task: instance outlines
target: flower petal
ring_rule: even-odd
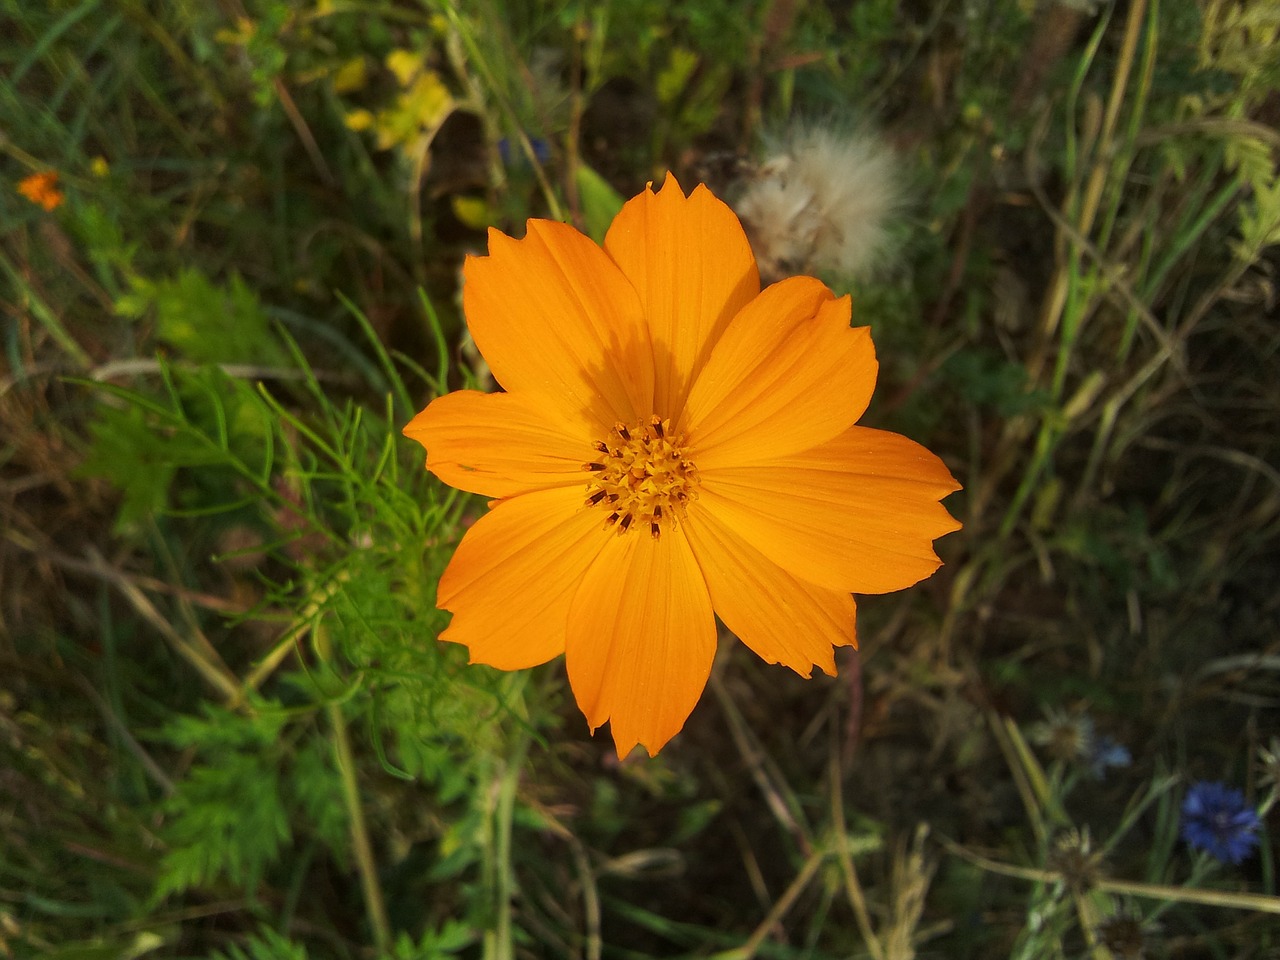
[[[550,660],[565,650],[565,627],[572,595],[601,546],[608,542],[598,511],[583,509],[581,489],[559,488],[530,493],[499,502],[467,531],[439,582],[437,604],[455,615],[440,639],[467,645],[472,663],[482,663],[506,670],[524,669]]]
[[[655,377],[653,411],[677,420],[696,372],[733,316],[759,292],[759,275],[747,238],[735,213],[701,184],[687,198],[670,173],[656,195],[650,187],[625,204],[606,234],[605,249],[638,291],[652,340]]]
[[[556,409],[547,409],[527,395],[486,394],[475,391],[459,391],[436,398],[404,428],[404,434],[422,444],[427,450],[426,468],[450,486],[491,497],[506,497],[546,487],[574,485],[585,488],[584,464],[593,456],[591,423],[585,418],[572,419]]]
[[[805,452],[748,466],[703,471],[698,504],[759,551],[796,576],[824,588],[859,593],[880,593],[903,589],[932,574],[941,563],[932,549],[932,540],[961,527],[937,500],[960,488],[940,459],[919,444],[894,433],[855,426],[828,442]]]
[[[636,291],[606,254],[586,237],[566,224],[530,219],[526,238],[517,241],[493,229],[489,233],[489,256],[467,258],[464,268],[464,308],[471,335],[497,381],[510,393],[528,392],[576,419],[587,417],[598,428],[609,429],[619,419],[629,423],[652,413],[652,367],[647,332]]]
[[[856,645],[854,600],[849,593],[827,590],[799,580],[745,542],[707,510],[699,510],[696,503],[690,506],[688,522],[683,527],[707,582],[715,611],[727,627],[747,646],[768,663],[782,663],[804,677],[810,677],[815,665],[831,676],[835,676],[834,646]]]
[[[700,472],[789,455],[827,441],[854,423],[864,413],[874,387],[878,368],[868,328],[849,328],[850,298],[836,298],[819,280],[798,276],[768,287],[736,316],[714,349],[693,387],[678,431],[684,433]]]
[[[653,755],[680,730],[703,691],[717,647],[714,615],[706,584],[685,538],[678,527],[655,539],[640,531],[612,536],[587,571],[569,609],[565,664],[575,697],[593,732],[608,719],[620,759],[639,742]]]

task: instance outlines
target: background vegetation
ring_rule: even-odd
[[[6,956],[295,958],[596,957],[1273,957],[1280,948],[1272,837],[1280,689],[1280,331],[1275,312],[1280,211],[1280,6],[1272,0],[1132,0],[1098,4],[1001,0],[712,0],[686,5],[646,0],[216,0],[0,0],[0,430],[0,949]],[[897,258],[854,290],[856,321],[873,325],[883,373],[869,422],[906,432],[942,454],[966,489],[949,502],[966,528],[939,544],[947,566],[919,589],[860,602],[861,654],[844,651],[839,679],[802,680],[727,642],[693,720],[659,758],[616,761],[608,737],[589,739],[557,663],[510,676],[465,664],[465,651],[439,644],[433,585],[478,502],[435,484],[398,428],[435,393],[481,379],[456,304],[459,265],[491,224],[519,234],[528,215],[568,218],[598,237],[620,201],[669,168],[733,196],[762,147],[797,117],[845,131],[871,120],[902,156],[910,201],[894,224]],[[1237,866],[1191,850],[1179,837],[1179,807],[1190,783],[1231,783],[1264,815],[1258,849]],[[33,173],[58,174],[43,206],[18,190]]]

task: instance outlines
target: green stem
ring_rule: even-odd
[[[487,845],[491,846],[485,871],[495,913],[493,928],[485,934],[482,952],[485,960],[510,960],[514,957],[513,926],[512,922],[514,882],[512,863],[512,831],[519,781],[530,744],[530,737],[526,729],[517,734],[508,756],[500,762],[485,805],[490,824]],[[522,700],[527,675],[516,676],[509,689],[517,700]]]
[[[329,702],[326,709],[333,733],[334,752],[340,776],[343,798],[349,820],[352,846],[355,856],[364,900],[373,934],[374,943],[379,955],[387,955],[392,943],[389,921],[384,900],[377,877],[377,872],[359,794],[354,757],[342,712],[341,702]],[[314,634],[316,646],[322,657],[328,653],[328,643],[322,626],[317,623]]]

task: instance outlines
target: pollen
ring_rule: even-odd
[[[596,458],[583,466],[592,475],[587,485],[586,505],[600,508],[607,514],[606,526],[616,529],[619,535],[637,530],[646,531],[655,539],[659,538],[664,525],[674,525],[685,516],[687,504],[697,497],[699,478],[696,468],[683,449],[683,436],[673,436],[670,421],[654,415],[631,426],[618,422],[606,439],[595,443]]]

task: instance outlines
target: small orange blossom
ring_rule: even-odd
[[[464,308],[471,335],[505,393],[456,392],[434,399],[403,431],[427,448],[426,468],[452,486],[493,498],[489,510],[465,534],[438,586],[438,604],[454,616],[442,639],[467,645],[472,661],[510,670],[532,667],[564,653],[573,694],[593,731],[608,720],[620,758],[640,742],[653,755],[682,728],[708,680],[717,641],[716,614],[753,652],[808,677],[815,665],[834,676],[833,646],[856,644],[854,594],[900,590],[932,574],[940,564],[931,541],[960,527],[938,501],[959,487],[939,458],[903,436],[855,425],[871,398],[878,368],[868,328],[850,328],[850,302],[809,276],[786,279],[761,291],[755,260],[737,217],[702,185],[687,198],[670,174],[659,192],[649,189],[624,205],[600,247],[562,223],[531,219],[523,241],[490,231],[488,257],[469,257],[464,267]]]
[[[18,183],[16,190],[31,202],[40,206],[47,211],[52,211],[64,202],[64,195],[58,188],[59,174],[55,171],[42,171],[27,176]]]

